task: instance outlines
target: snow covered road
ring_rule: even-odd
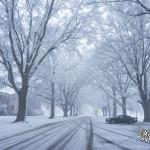
[[[150,144],[141,142],[142,141],[137,141],[138,130],[146,126],[146,125],[137,124],[131,125],[108,124],[105,123],[104,120],[94,118],[90,117],[77,117],[73,119],[63,120],[44,125],[32,130],[12,136],[6,138],[0,139],[0,150],[37,150],[142,150],[150,150]],[[150,128],[148,124],[146,128]]]
[[[89,139],[89,135],[87,131],[89,127],[89,125],[83,120],[88,120],[89,122],[89,119],[85,119],[85,117],[81,118],[77,118],[58,122],[49,124],[47,124],[39,128],[36,128],[36,130],[31,130],[27,132],[20,134],[15,135],[17,136],[11,136],[7,138],[3,139],[0,139],[0,150],[4,149],[11,150],[37,150],[47,150],[45,149],[54,150],[62,150],[63,148],[67,150],[82,149],[87,149],[88,139]],[[84,129],[80,128],[82,127],[86,129]]]

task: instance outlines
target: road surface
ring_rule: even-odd
[[[136,124],[132,125],[114,124],[106,124],[104,120],[94,118],[90,117],[77,117],[75,118],[48,124],[35,129],[11,136],[6,138],[0,139],[0,150],[150,150],[150,144],[142,142],[137,140],[138,132],[142,125]],[[147,128],[150,128],[150,126],[147,125]]]

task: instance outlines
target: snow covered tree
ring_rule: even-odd
[[[81,88],[81,85],[77,83],[68,83],[66,82],[62,83],[62,81],[58,84],[59,90],[59,97],[57,102],[58,104],[62,109],[64,113],[64,117],[67,117],[68,116],[68,112],[77,104],[78,98],[78,94]]]
[[[104,0],[106,1],[102,1],[104,2],[108,3],[107,2],[115,3],[116,2],[121,3],[125,2],[123,3],[128,3],[129,5],[128,6],[132,4],[132,7],[134,7],[135,11],[132,12],[133,15],[138,16],[146,15],[150,15],[150,7],[149,0],[143,0],[145,1],[141,0],[116,0],[112,1],[108,0]]]
[[[150,41],[149,38],[148,21],[146,18],[141,17],[137,18],[132,18],[127,16],[125,17],[124,15],[124,20],[122,17],[122,22],[118,23],[120,24],[112,23],[114,36],[110,37],[109,38],[109,45],[110,47],[118,57],[118,58],[123,65],[128,75],[132,81],[136,86],[138,89],[141,100],[140,102],[143,108],[144,112],[144,121],[150,121],[150,108],[149,85],[149,81],[147,77],[149,74],[150,57],[149,49],[149,45]]]
[[[14,89],[18,96],[18,113],[15,122],[23,121],[25,120],[26,106],[26,102],[29,86],[29,82],[31,78],[35,72],[49,53],[58,48],[60,45],[76,35],[76,30],[79,23],[77,19],[77,14],[71,11],[70,16],[64,19],[63,15],[59,16],[61,12],[63,12],[65,5],[64,1],[54,0],[42,1],[44,0],[35,1],[31,1],[27,0],[23,1],[19,0],[1,0],[0,6],[3,11],[1,15],[1,21],[5,26],[6,30],[2,30],[5,32],[5,42],[1,44],[0,49],[1,65],[7,70],[8,76],[8,82],[7,86],[9,86]],[[56,22],[59,17],[62,22],[61,28],[59,24],[53,25],[55,20]],[[18,84],[17,78],[20,82]]]

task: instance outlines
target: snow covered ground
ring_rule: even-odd
[[[2,135],[0,139],[0,150],[6,149],[9,150],[35,150],[33,149],[40,150],[63,150],[61,149],[68,150],[150,150],[150,143],[145,143],[138,140],[137,141],[137,137],[141,129],[145,129],[150,130],[150,123],[144,123],[140,122],[135,124],[128,125],[128,124],[105,124],[105,118],[101,117],[98,118],[85,116],[65,118],[59,118],[51,120],[47,119],[47,117],[43,116],[32,116],[27,119],[28,122],[14,124],[10,123],[15,119],[12,117],[0,117],[0,134]],[[15,134],[17,131],[17,135],[6,137],[6,135]],[[23,132],[20,135],[19,132]]]
[[[149,143],[145,143],[138,140],[137,139],[138,135],[139,136],[141,130],[143,129],[150,130],[150,123],[147,123],[139,122],[135,124],[127,125],[129,124],[107,124],[104,122],[105,118],[102,118],[96,119],[94,117],[93,122],[93,134],[94,140],[93,138],[94,144],[93,142],[94,148],[94,150],[106,150],[110,149],[115,150],[121,149],[130,150],[150,150],[150,140]]]
[[[14,121],[16,117],[14,116],[0,116],[0,139],[5,137],[8,136],[22,132],[38,127],[43,125],[56,122],[61,121],[68,119],[71,119],[71,117],[67,118],[58,117],[54,119],[48,119],[48,116],[27,116],[27,118],[25,122],[21,123],[22,122],[17,123],[13,123],[13,121]]]

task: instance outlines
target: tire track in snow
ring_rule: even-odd
[[[23,134],[31,132],[36,131],[43,128],[48,127],[52,125],[59,124],[64,122],[66,121],[60,121],[56,122],[50,123],[43,125],[39,126],[32,129],[27,130],[20,133],[18,133],[13,135],[0,138],[0,142],[4,140],[6,140],[20,135],[24,135]]]
[[[51,129],[51,128],[48,129],[43,132],[36,135],[34,135],[30,137],[25,137],[25,139],[21,141],[16,143],[17,144],[13,144],[5,149],[9,150],[13,150],[12,149],[16,150],[20,150],[20,149],[22,150],[26,148],[36,144],[36,142],[37,142],[43,139],[46,133],[46,136],[55,134],[61,130],[66,127],[66,124],[61,126],[59,124],[58,128],[56,128],[52,130]]]
[[[87,150],[93,150],[93,126],[91,118],[89,118],[90,124],[89,137],[87,148]]]
[[[102,139],[105,143],[113,145],[122,150],[133,150],[128,148],[127,148],[115,142],[104,137],[99,135],[100,134],[93,133],[95,137],[96,136],[98,138]]]
[[[116,132],[109,129],[104,128],[99,126],[97,127],[97,125],[94,125],[94,127],[98,128],[108,132],[109,133],[111,133],[125,137],[126,137],[137,142],[140,142],[137,140],[138,139],[131,136]],[[104,137],[99,135],[100,134],[95,133],[93,134],[100,138],[102,138],[108,142],[108,143],[112,143],[112,144],[117,146],[124,150],[136,150],[133,148],[128,148],[124,146],[123,147],[120,143],[119,145],[118,143],[108,139]],[[145,143],[147,144],[148,144],[150,143]],[[142,142],[144,143],[146,142]]]
[[[99,128],[106,131],[111,132],[115,134],[123,136],[131,139],[137,141],[137,138],[135,138],[131,136],[124,134],[114,131],[113,131],[109,129],[103,128],[98,126],[98,127],[95,125],[96,128]],[[142,142],[148,144],[150,145],[150,143]],[[119,129],[120,131],[120,128]],[[122,128],[122,130],[123,130],[123,129]],[[125,131],[125,130],[124,129],[124,131]],[[133,131],[133,130],[132,129],[132,131]]]
[[[142,123],[138,122],[140,123],[132,124],[136,126],[141,126],[142,125],[150,127],[150,124]]]
[[[34,135],[34,137],[31,137],[25,140],[20,142],[21,143],[16,143],[15,145],[8,147],[5,148],[8,150],[23,150],[38,149],[43,150],[47,149],[46,146],[47,148],[50,144],[51,143],[55,145],[55,146],[57,145],[54,139],[54,141],[53,142],[53,138],[55,139],[55,136],[58,143],[58,145],[60,145],[59,142],[62,140],[58,139],[60,140],[57,139],[60,137],[62,137],[64,144],[68,144],[66,143],[65,142],[67,139],[65,138],[69,137],[69,142],[73,136],[72,132],[74,131],[74,133],[74,134],[78,131],[76,130],[75,132],[74,130],[76,129],[74,128],[79,129],[79,127],[77,127],[77,125],[73,122],[75,121],[67,121],[66,123],[66,120],[63,124],[55,126],[53,126],[54,129],[50,129],[52,128],[52,126],[46,130],[50,130],[48,134],[45,130],[44,134],[42,131],[42,134]],[[63,145],[61,145],[61,149],[62,150]],[[66,136],[66,133],[68,133],[68,136]],[[44,148],[41,148],[41,146],[44,146]],[[80,127],[81,121],[80,124],[78,124]],[[60,136],[58,138],[58,134]],[[54,148],[49,149],[51,150]],[[66,130],[66,131],[64,130],[65,128]],[[66,128],[67,125],[67,130]],[[64,137],[65,135],[66,137]]]
[[[65,134],[61,137],[58,138],[55,142],[56,143],[54,143],[47,148],[47,150],[63,150],[67,144],[67,142],[68,144],[70,140],[71,142],[71,140],[78,131],[80,128],[82,123],[83,125],[83,122],[82,122],[77,125],[70,131]]]
[[[128,126],[129,124],[115,124],[115,125],[118,125],[116,126],[118,130],[119,129],[119,130],[123,130],[123,131],[130,131],[134,133],[135,131],[137,131],[137,129],[126,129],[126,128],[120,128],[127,125]],[[114,125],[114,124],[107,124],[107,123],[104,123],[104,125]],[[132,124],[132,125],[135,125],[135,124]],[[131,124],[130,124],[131,125]],[[120,125],[120,126],[119,126]],[[137,127],[138,127],[138,126]]]
[[[15,136],[10,137],[2,140],[0,142],[0,148],[6,149],[5,148],[9,149],[17,145],[28,141],[32,139],[32,138],[36,138],[49,131],[52,131],[51,128],[55,128],[65,126],[67,126],[65,125],[69,123],[69,122],[62,121],[64,122],[62,123],[66,123],[64,124],[61,123],[63,122],[58,122],[52,125],[51,123],[48,127],[48,125],[45,125],[41,127],[28,132],[23,133],[19,134],[18,134]]]
[[[102,142],[113,145],[122,150],[133,150],[128,148],[127,148],[117,143],[102,136],[94,132],[94,129],[95,125],[94,127],[92,122],[93,130],[93,143],[94,141],[94,136],[102,140]],[[88,121],[87,123],[89,124]],[[90,132],[90,131],[89,130],[89,132]],[[94,148],[93,147],[93,149],[94,149]]]

